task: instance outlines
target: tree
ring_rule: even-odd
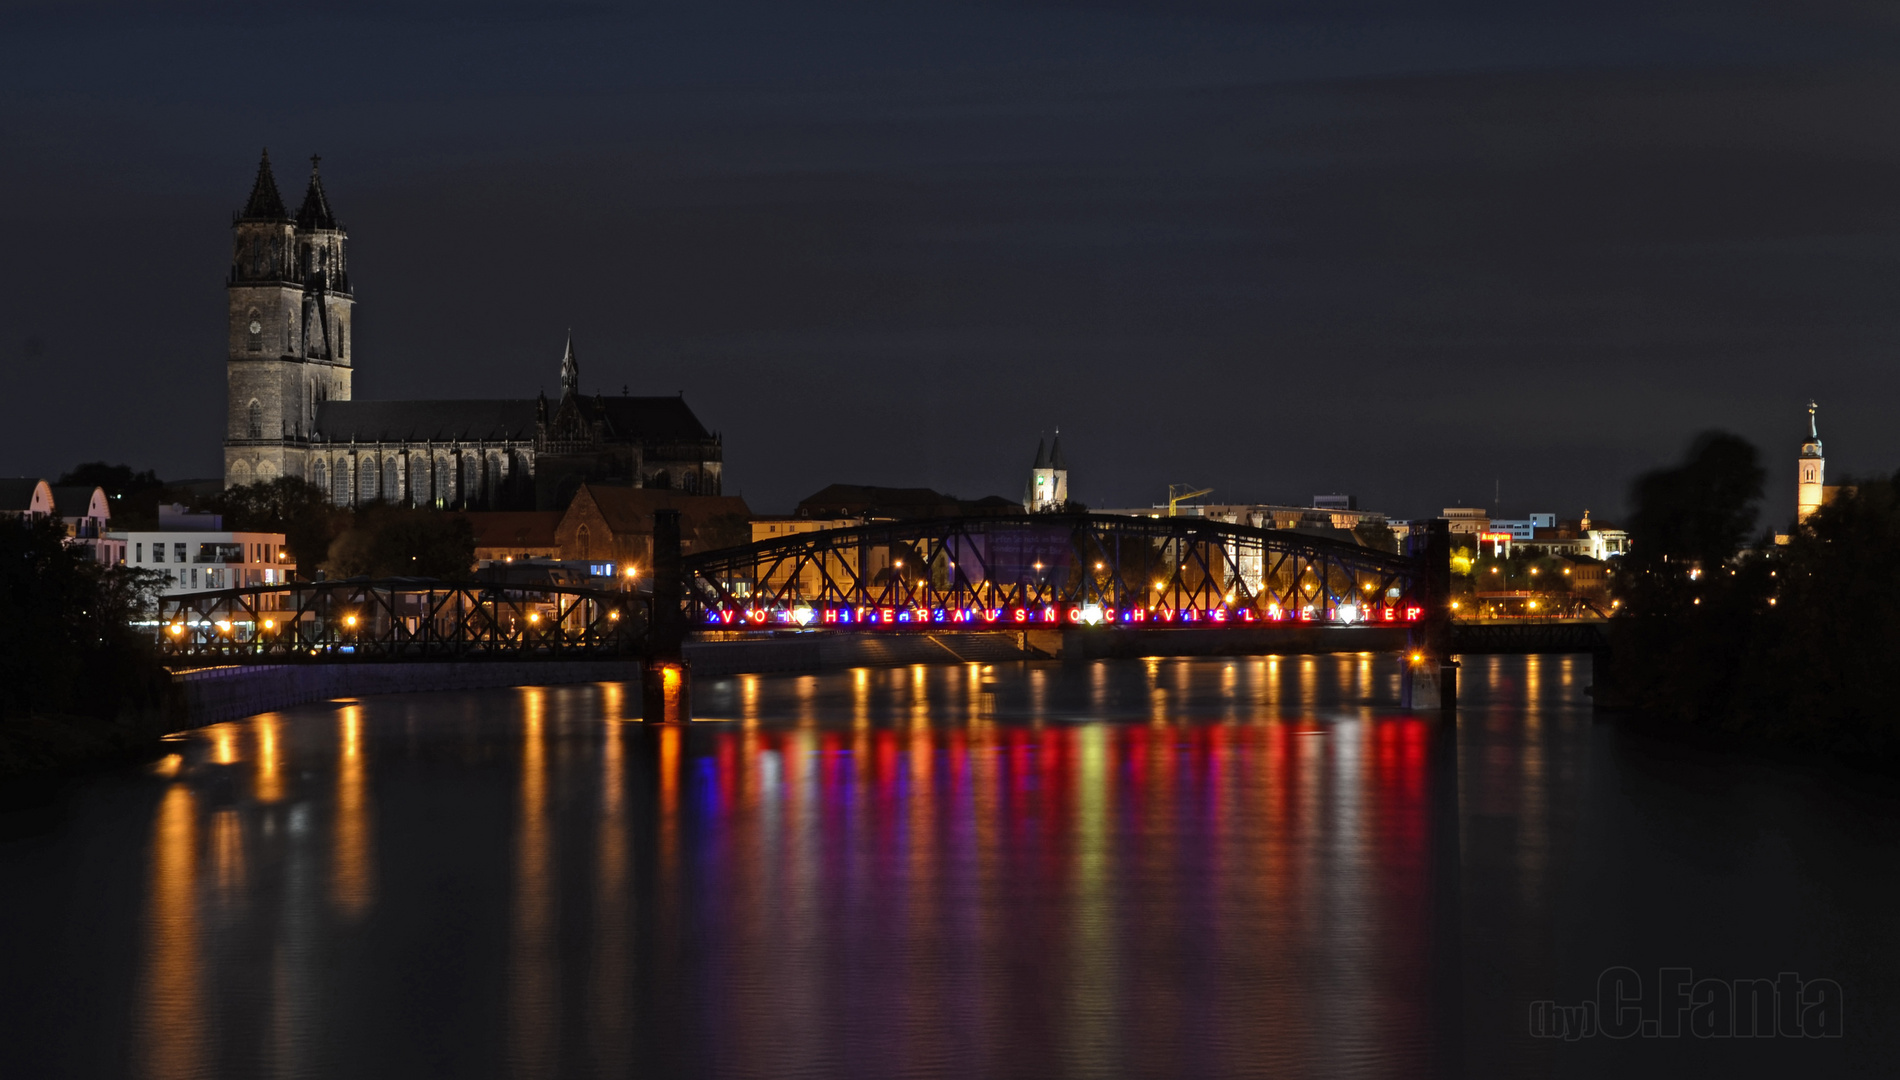
[[[328,555],[332,543],[350,523],[350,515],[332,506],[325,491],[301,479],[286,477],[227,489],[211,501],[211,508],[223,513],[225,528],[283,533],[300,576],[308,580]]]
[[[126,464],[112,465],[102,461],[83,463],[62,475],[56,483],[63,486],[72,485],[95,486],[104,489],[108,496],[117,499],[162,489],[165,483],[152,471],[135,472]]]
[[[353,523],[331,542],[323,568],[330,577],[420,577],[454,580],[469,576],[475,561],[475,540],[472,526],[465,516],[375,504],[356,511]]]
[[[1900,473],[1891,478],[1853,484],[1808,519],[1775,565],[1775,604],[1764,614],[1762,641],[1748,666],[1751,677],[1740,688],[1738,705],[1757,726],[1773,725],[1794,731],[1807,740],[1889,756],[1900,753],[1900,721],[1891,702],[1894,658],[1900,655]]]
[[[150,608],[162,575],[138,569],[100,566],[84,548],[68,544],[59,519],[0,519],[0,716],[74,712],[107,717],[155,693],[154,683],[160,673],[149,639],[129,626],[136,616]]]
[[[1616,586],[1620,597],[1633,614],[1662,613],[1694,605],[1699,583],[1715,576],[1743,546],[1754,527],[1765,474],[1754,446],[1739,437],[1719,430],[1697,435],[1680,465],[1644,473],[1633,486],[1631,500],[1635,508],[1629,520],[1630,553],[1619,561]]]

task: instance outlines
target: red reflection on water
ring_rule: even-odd
[[[991,1065],[1011,1074],[1227,1072],[1259,1065],[1262,1017],[1273,1017],[1274,1057],[1294,1061],[1348,1051],[1364,1064],[1390,1058],[1394,1074],[1428,1039],[1418,988],[1428,981],[1430,913],[1426,725],[1410,718],[1317,724],[902,728],[847,731],[718,730],[694,749],[714,767],[685,773],[682,805],[704,813],[695,833],[728,835],[730,842],[702,848],[695,906],[715,937],[726,930],[782,944],[746,954],[742,977],[701,986],[713,1016],[738,1016],[784,1008],[771,1022],[722,1025],[738,1060],[789,1072],[819,1067],[829,1050],[785,1037],[816,1006],[805,994],[828,995],[827,1016],[859,1009],[890,1017],[892,1066],[954,1055],[976,1073]]]

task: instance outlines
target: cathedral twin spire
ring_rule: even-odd
[[[266,148],[263,152],[250,197],[240,216],[246,220],[269,221],[291,221],[277,185]],[[339,228],[321,183],[319,172],[320,157],[313,155],[311,176],[302,205],[295,219],[296,226],[305,230],[333,230]]]

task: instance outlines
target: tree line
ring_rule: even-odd
[[[1680,463],[1644,474],[1632,487],[1629,553],[1619,561],[1612,584],[1621,609],[1612,623],[1612,657],[1598,691],[1655,717],[1890,760],[1900,756],[1900,710],[1894,702],[1893,660],[1900,655],[1900,474],[1846,481],[1833,499],[1778,543],[1773,531],[1756,532],[1764,475],[1756,448],[1732,433],[1709,432],[1697,437]]]

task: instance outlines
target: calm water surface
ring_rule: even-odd
[[[1592,718],[1587,657],[1476,658],[1465,665],[1465,707],[1454,724],[1396,709],[1396,666],[1381,656],[935,667],[701,680],[699,711],[728,719],[668,732],[626,722],[638,699],[621,684],[385,697],[305,706],[191,732],[158,765],[86,781],[48,807],[6,815],[0,841],[0,1075],[189,1077],[916,1076],[969,1077],[1880,1075],[1898,1072],[1900,801],[1892,784],[1837,771],[1643,738]],[[1532,1039],[1530,1002],[1592,998],[1601,969],[1692,967],[1699,977],[1832,977],[1845,988],[1845,1037],[1837,1040]]]

